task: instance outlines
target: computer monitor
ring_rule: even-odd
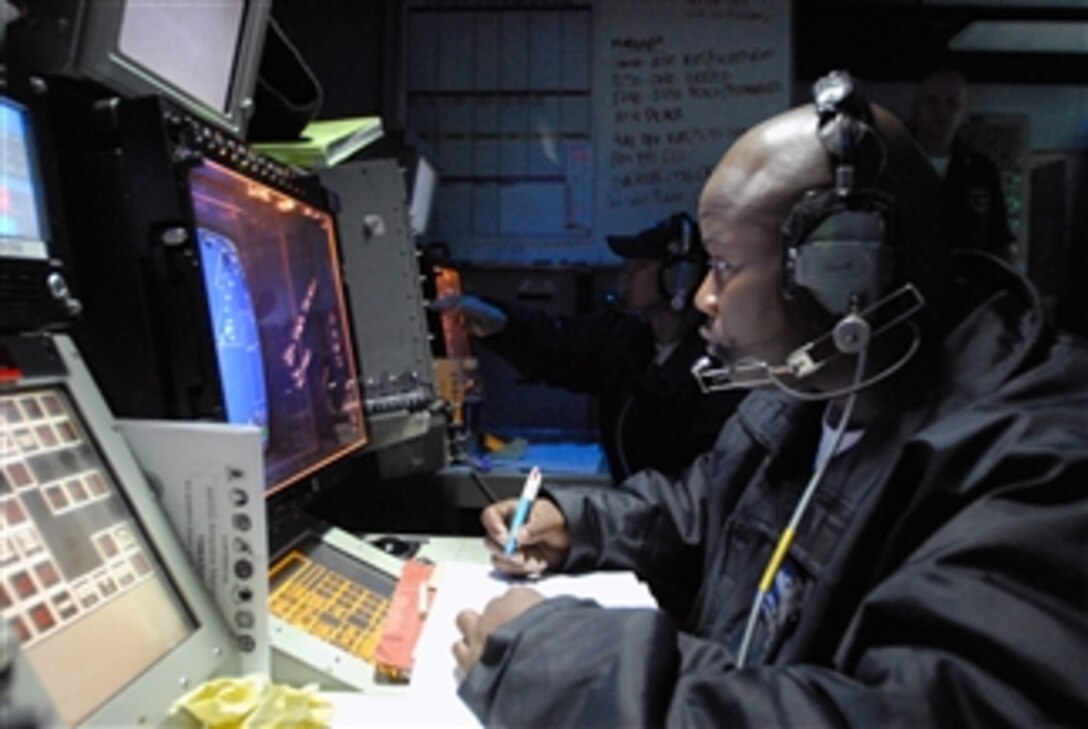
[[[69,140],[60,157],[74,272],[86,313],[73,334],[115,415],[126,418],[202,420],[256,425],[263,431],[268,494],[296,483],[369,442],[354,335],[342,274],[339,239],[330,199],[315,179],[255,153],[236,140],[225,143],[213,128],[159,96],[111,103],[107,114],[90,113],[63,120],[87,136]]]
[[[27,74],[56,74],[93,81],[112,92],[125,96],[163,95],[210,122],[244,139],[253,104],[271,0],[93,0],[38,0],[27,4],[26,16],[12,24],[11,35],[18,49],[10,55],[26,65]]]
[[[63,292],[55,287],[64,280],[54,251],[35,126],[27,106],[8,96],[0,94],[0,331],[17,331],[32,330],[44,325],[66,323],[74,312],[67,309],[66,304],[75,300],[63,298]]]
[[[27,110],[21,103],[0,94],[0,259],[48,260],[49,255],[48,219],[44,211],[43,190],[30,120]]]
[[[206,679],[238,670],[238,651],[229,632],[175,536],[72,342],[65,336],[0,337],[0,606],[4,632],[18,647],[18,658],[6,687],[14,704],[36,704],[42,688],[55,716],[45,723],[158,726],[174,700]]]
[[[348,310],[346,303],[335,226],[331,214],[219,164],[206,161],[189,171],[189,187],[205,293],[227,422],[259,425],[264,434],[266,485],[269,495],[367,443],[368,437]]]

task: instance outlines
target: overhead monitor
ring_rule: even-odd
[[[123,97],[162,94],[214,124],[243,138],[250,118],[271,0],[94,0],[36,0],[28,5],[26,17],[13,24],[12,35],[28,74],[57,74],[90,80]]]
[[[66,337],[18,337],[0,338],[0,606],[5,633],[14,637],[20,657],[10,676],[14,701],[34,704],[36,691],[43,688],[57,724],[159,725],[172,702],[186,690],[218,674],[237,670],[238,652],[225,625],[166,520],[75,348]]]

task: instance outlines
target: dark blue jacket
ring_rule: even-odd
[[[822,405],[796,402],[772,390],[752,393],[741,405],[715,445],[678,480],[644,471],[616,489],[552,488],[548,493],[566,515],[575,541],[564,571],[632,569],[645,579],[666,609],[604,610],[592,602],[560,597],[535,606],[490,636],[480,662],[463,681],[459,694],[489,727],[800,727],[1075,726],[1088,714],[1088,421],[1088,344],[1050,331],[1031,284],[988,258],[975,257],[975,285],[985,289],[984,303],[963,315],[934,352],[938,362],[914,381],[929,386],[903,394],[849,451],[832,460],[771,596],[764,602],[749,664],[738,670],[734,661],[757,582],[811,470]]]

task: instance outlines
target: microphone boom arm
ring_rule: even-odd
[[[783,365],[772,365],[761,360],[743,359],[731,364],[720,364],[708,355],[700,358],[690,370],[704,394],[771,384],[790,394],[797,394],[797,390],[787,387],[778,377],[788,375],[798,380],[810,377],[843,354],[855,354],[867,348],[870,341],[917,313],[925,304],[925,299],[913,284],[907,283],[859,312],[851,312],[838,322],[833,329],[791,352]],[[904,309],[870,333],[869,319],[890,305],[900,301],[905,301]],[[905,357],[898,362],[894,369],[901,367],[917,351],[917,341]],[[832,350],[826,357],[816,357],[816,350],[830,344]],[[759,377],[735,381],[736,374],[757,373]],[[850,336],[842,336],[847,324]]]

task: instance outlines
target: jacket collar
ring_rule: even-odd
[[[775,458],[791,445],[792,437],[796,434],[799,421],[810,416],[817,422],[822,411],[821,407],[812,403],[802,402],[771,388],[752,391],[738,406],[737,413],[741,424],[753,440]]]
[[[939,357],[944,396],[954,393],[957,402],[974,399],[999,387],[1013,376],[1031,365],[1045,346],[1048,330],[1045,313],[1039,294],[1031,283],[1008,264],[993,256],[979,251],[958,251],[948,255],[957,281],[969,294],[971,307],[944,339]]]

